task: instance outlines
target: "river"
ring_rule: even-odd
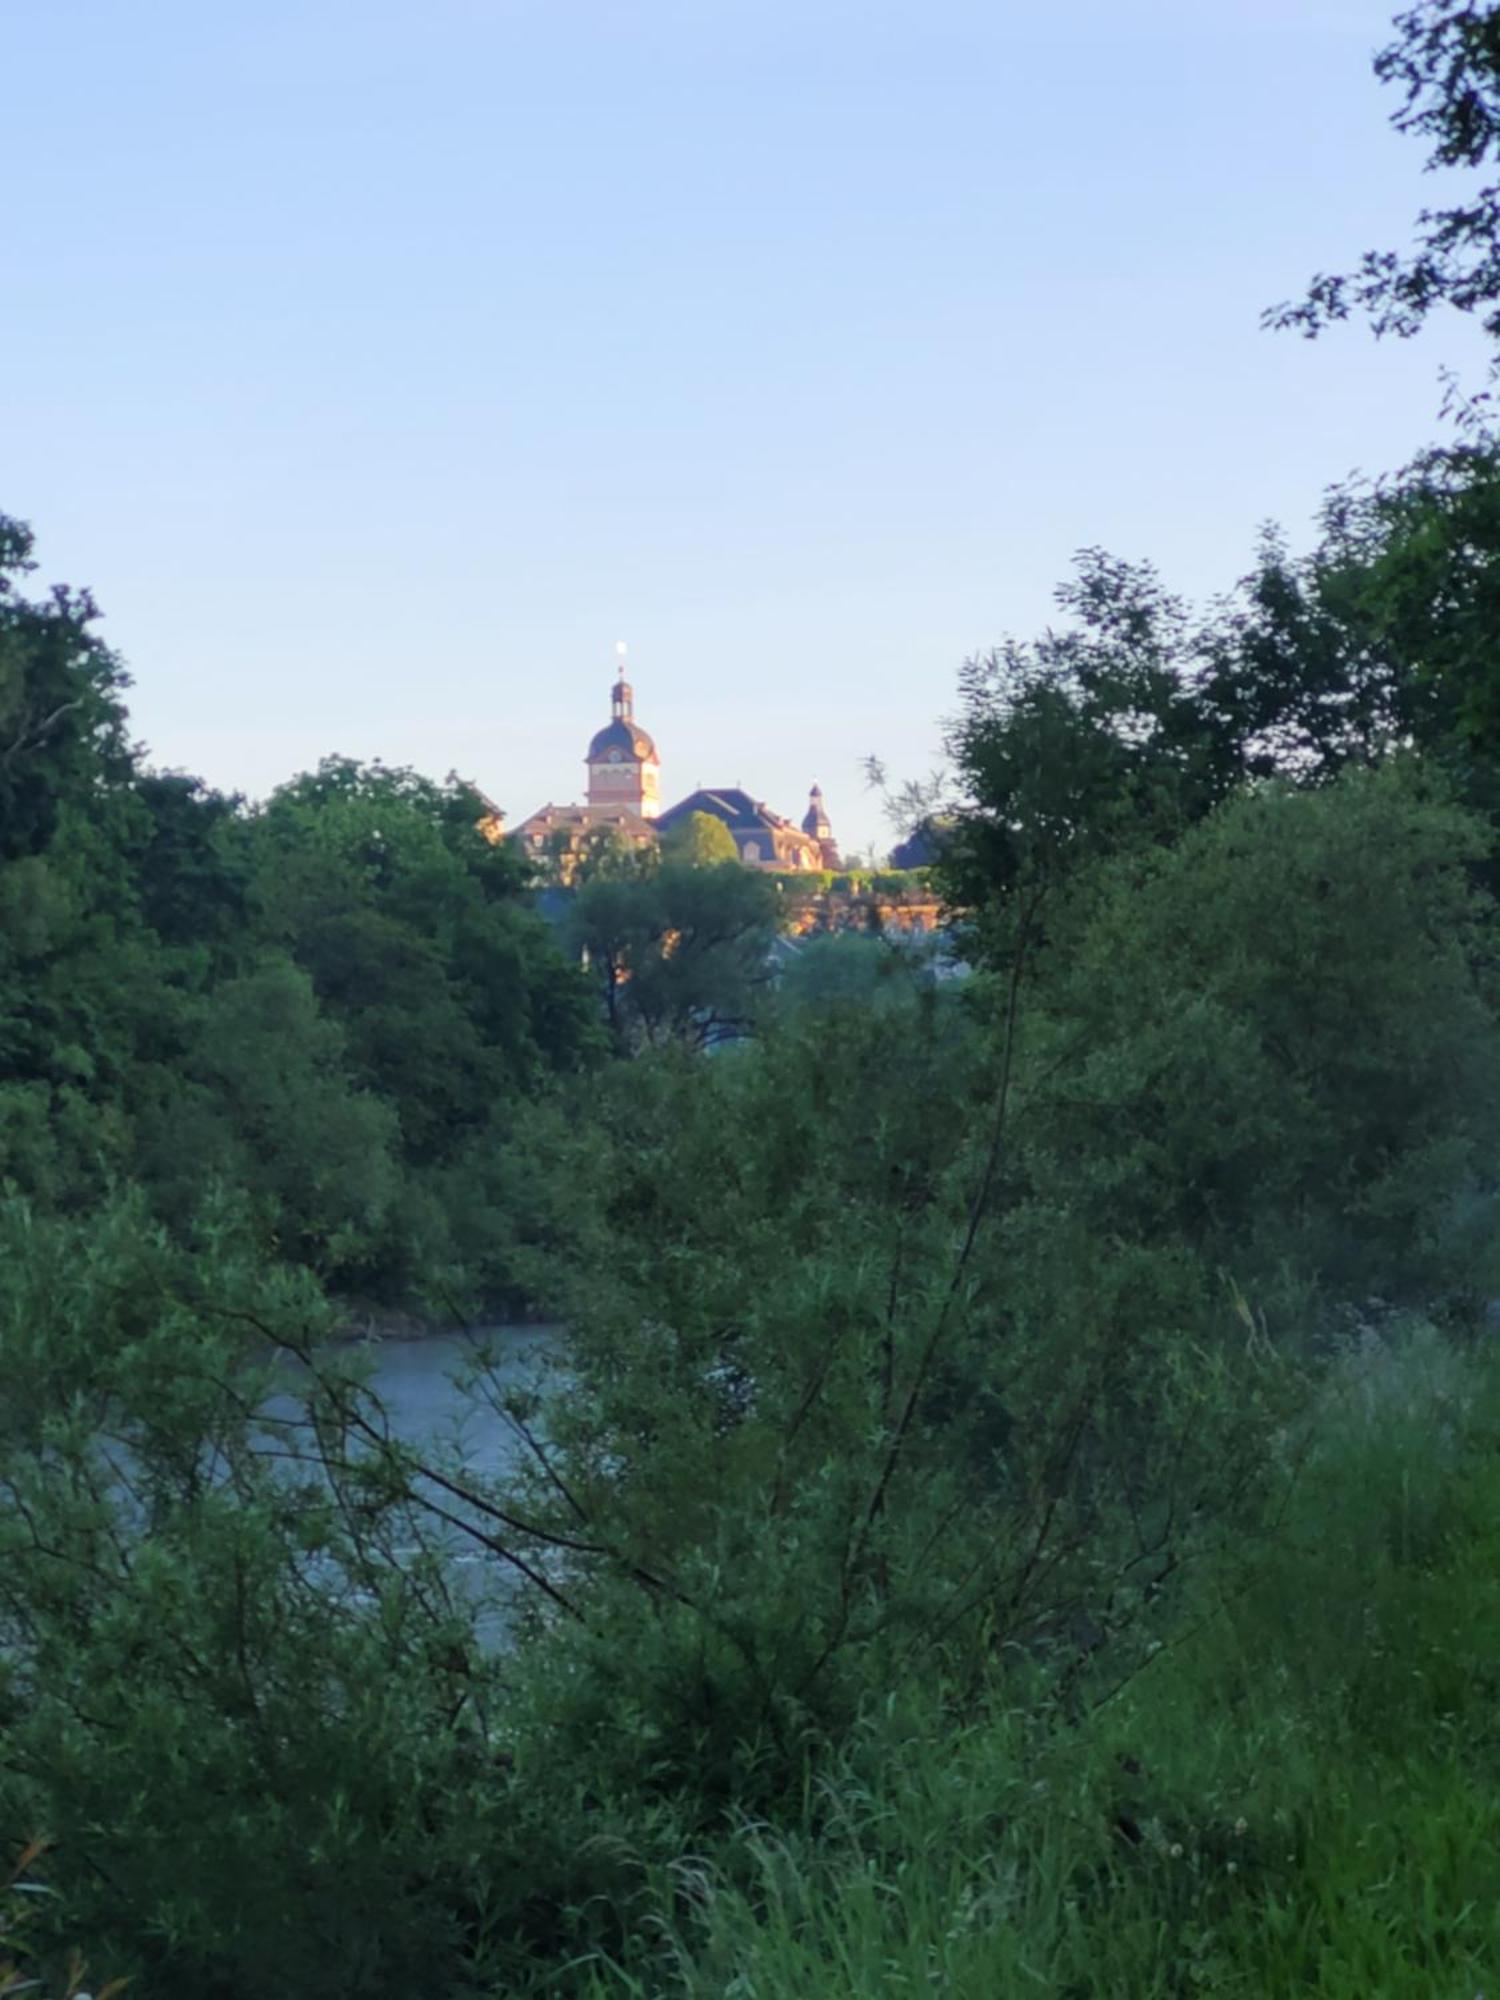
[[[431,1454],[431,1464],[483,1484],[514,1467],[527,1446],[502,1408],[505,1396],[532,1386],[554,1394],[562,1378],[555,1366],[563,1331],[554,1325],[501,1325],[460,1333],[437,1333],[338,1344],[329,1358],[359,1361],[381,1406],[392,1437]],[[415,1491],[443,1505],[450,1526],[436,1525],[421,1504],[411,1518],[414,1534],[447,1550],[452,1584],[478,1606],[477,1630],[488,1643],[503,1646],[518,1583],[514,1570],[476,1546],[463,1523],[487,1530],[492,1524],[451,1489],[419,1477]],[[303,1410],[299,1396],[277,1393],[264,1402],[269,1444],[281,1451],[291,1437],[294,1449],[304,1449]],[[479,1366],[484,1370],[481,1381],[465,1387]],[[545,1429],[538,1419],[533,1436]]]
[[[511,1465],[521,1447],[512,1426],[494,1406],[492,1396],[466,1392],[456,1384],[485,1355],[493,1356],[494,1366],[488,1377],[491,1391],[518,1389],[538,1380],[548,1358],[558,1352],[560,1330],[553,1325],[493,1325],[465,1333],[432,1333],[413,1338],[384,1338],[368,1345],[372,1386],[386,1408],[394,1435],[408,1442],[459,1444],[467,1460],[490,1473]]]

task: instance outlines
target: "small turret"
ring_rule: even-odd
[[[820,786],[815,783],[810,790],[808,809],[802,821],[802,830],[820,846],[823,867],[837,870],[841,865],[838,847],[833,835]]]

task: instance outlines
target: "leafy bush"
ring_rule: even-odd
[[[1486,829],[1415,772],[1395,765],[1307,793],[1273,786],[1240,798],[1150,862],[1116,861],[1060,914],[1041,971],[1041,1002],[1023,1083],[1026,1169],[1038,1197],[1066,1204],[1091,1227],[1143,1242],[1175,1239],[1192,1246],[1270,1304],[1282,1278],[1340,1294],[1475,1300],[1496,1284],[1493,1250],[1500,1086],[1493,1002],[1493,908],[1469,872],[1489,848]]]
[[[1260,1996],[1479,1993],[1493,1974],[1500,1872],[1492,1833],[1500,1738],[1493,1726],[1500,1498],[1494,1450],[1500,1391],[1493,1358],[1468,1359],[1427,1329],[1398,1327],[1348,1353],[1295,1437],[1261,1534],[1204,1573],[1144,1664],[1120,1685],[1102,1659],[1085,1719],[1060,1712],[1044,1688],[1005,1678],[980,1710],[945,1686],[907,1682],[871,1706],[804,1795],[773,1824],[754,1818],[649,1870],[626,1947],[593,1969],[589,1995],[826,1994],[852,2000],[910,1984],[973,1999],[1028,1987],[1101,2000],[1199,1992]]]

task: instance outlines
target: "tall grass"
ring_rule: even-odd
[[[1045,1673],[998,1663],[985,1702],[962,1710],[943,1690],[898,1688],[809,1785],[798,1810],[775,1826],[744,1822],[703,1850],[646,1869],[626,1952],[567,1974],[590,2000],[669,1994],[687,2000],[860,2000],[873,1994],[938,1993],[968,2000],[1034,1993],[1083,2000],[1189,1995],[1469,2000],[1500,1985],[1500,1363],[1416,1327],[1363,1338],[1334,1364],[1301,1431],[1285,1441],[1285,1475],[1259,1538],[1193,1581],[1171,1606],[1150,1659],[1111,1689],[1107,1660],[1081,1717],[1048,1701]]]

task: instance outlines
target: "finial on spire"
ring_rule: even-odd
[[[616,642],[617,677],[612,694],[611,708],[614,719],[630,721],[633,716],[633,693],[626,678],[626,643],[622,640]]]

